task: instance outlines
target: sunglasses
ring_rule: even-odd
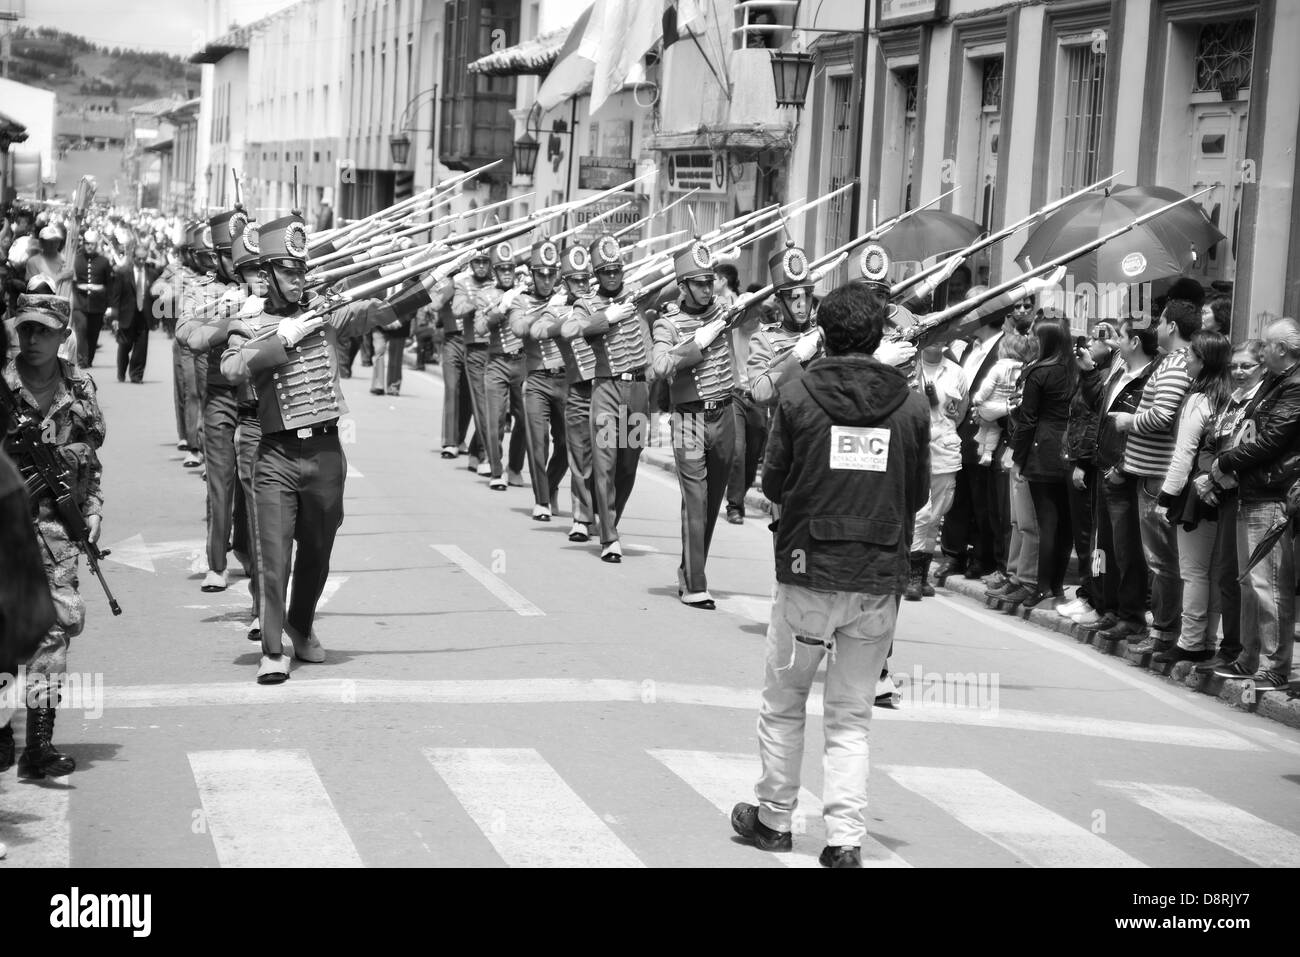
[[[1232,363],[1228,366],[1230,370],[1252,371],[1259,367],[1259,363]]]

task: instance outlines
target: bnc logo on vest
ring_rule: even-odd
[[[148,937],[151,932],[151,894],[82,894],[75,885],[68,894],[56,894],[51,899],[50,927],[63,929],[104,928],[131,929],[134,937]]]

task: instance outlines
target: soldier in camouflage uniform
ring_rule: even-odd
[[[15,325],[20,343],[19,354],[3,368],[3,386],[12,393],[20,410],[29,411],[42,422],[41,440],[55,447],[72,472],[74,497],[80,506],[93,542],[99,539],[103,501],[101,493],[102,468],[97,453],[105,438],[105,422],[96,395],[96,387],[89,374],[57,356],[60,345],[69,337],[71,317],[68,300],[53,296],[20,296]],[[85,605],[77,589],[78,549],[60,519],[49,493],[33,498],[33,515],[56,614],[54,626],[46,633],[28,664],[26,748],[19,761],[19,776],[27,778],[59,777],[71,773],[76,762],[56,749],[52,741],[60,675],[66,674],[68,645],[84,627]],[[14,454],[15,463],[24,473],[32,464]]]

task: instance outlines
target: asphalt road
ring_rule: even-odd
[[[624,521],[625,562],[601,564],[597,545],[569,544],[567,512],[548,525],[530,521],[531,491],[493,492],[463,464],[438,458],[441,381],[409,370],[400,399],[368,395],[368,375],[344,383],[353,418],[345,512],[317,631],[329,655],[324,665],[298,664],[284,686],[255,685],[258,647],[244,638],[249,603],[243,578],[223,594],[202,594],[204,487],[175,446],[169,341],[155,332],[145,385],[118,384],[103,357],[95,371],[108,424],[105,464],[107,571],[125,613],[113,619],[94,580],[83,577],[89,624],[72,649],[69,666],[103,691],[60,713],[55,739],[79,765],[64,781],[35,784],[0,775],[0,837],[9,851],[1,866],[471,865],[814,866],[820,848],[820,721],[809,720],[803,800],[793,855],[770,855],[733,842],[725,811],[751,795],[757,767],[754,730],[772,576],[770,537],[762,521],[718,526],[708,577],[720,609],[702,613],[676,601],[679,497],[673,476],[644,463]],[[882,866],[1300,866],[1300,734],[1219,704],[962,599],[942,597],[903,606],[891,667],[908,680],[898,710],[874,710],[867,863]]]

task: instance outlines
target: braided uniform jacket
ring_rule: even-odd
[[[348,413],[339,381],[338,340],[346,340],[398,319],[394,310],[381,300],[367,299],[345,305],[325,316],[325,324],[290,348],[273,332],[257,339],[258,334],[275,328],[282,317],[266,314],[260,304],[233,324],[221,363],[222,372],[234,383],[252,382],[258,398],[258,413],[264,435],[329,423]],[[322,305],[322,300],[313,296],[307,309]],[[300,304],[294,315],[307,311]]]
[[[540,370],[559,371],[565,368],[565,361],[555,338],[540,339],[533,336],[533,328],[542,318],[550,303],[550,297],[542,298],[530,292],[517,297],[509,310],[507,321],[513,334],[522,341],[526,359],[526,371],[531,372]]]
[[[751,336],[747,363],[753,400],[761,406],[774,406],[778,398],[778,390],[786,383],[796,380],[802,372],[802,366],[791,350],[803,333],[789,330],[783,324],[772,327],[759,329]]]
[[[695,332],[721,314],[724,306],[715,301],[705,312],[695,315],[683,312],[676,303],[667,303],[653,327],[653,365],[655,376],[669,379],[671,401],[675,405],[697,401],[716,401],[730,396],[736,381],[730,338],[725,329],[706,349],[701,350],[694,341]]]
[[[523,342],[513,331],[508,321],[508,316],[500,307],[501,301],[506,291],[494,285],[491,296],[484,297],[490,301],[490,305],[480,309],[476,323],[482,323],[481,328],[488,333],[489,341],[489,351],[491,355],[515,355],[521,353],[524,348]]]
[[[566,338],[563,332],[563,325],[569,318],[575,303],[566,301],[564,305],[551,305],[543,312],[542,317],[533,325],[533,334],[536,338],[554,340],[563,358],[568,375],[568,383],[591,381],[596,375],[597,358],[590,344],[579,335],[572,338]]]
[[[577,301],[564,332],[582,335],[593,348],[598,360],[597,377],[607,377],[644,370],[650,365],[652,347],[649,325],[644,310],[638,310],[620,323],[610,324],[605,312],[615,299],[599,292]],[[636,283],[629,283],[618,295],[618,299],[629,299],[640,289]]]
[[[490,306],[492,302],[489,290],[496,290],[499,296],[500,292],[492,276],[481,282],[474,278],[472,272],[468,270],[457,275],[454,280],[452,297],[450,307],[450,316],[455,328],[462,333],[465,346],[484,345],[483,336],[477,332],[475,319],[480,306]]]

